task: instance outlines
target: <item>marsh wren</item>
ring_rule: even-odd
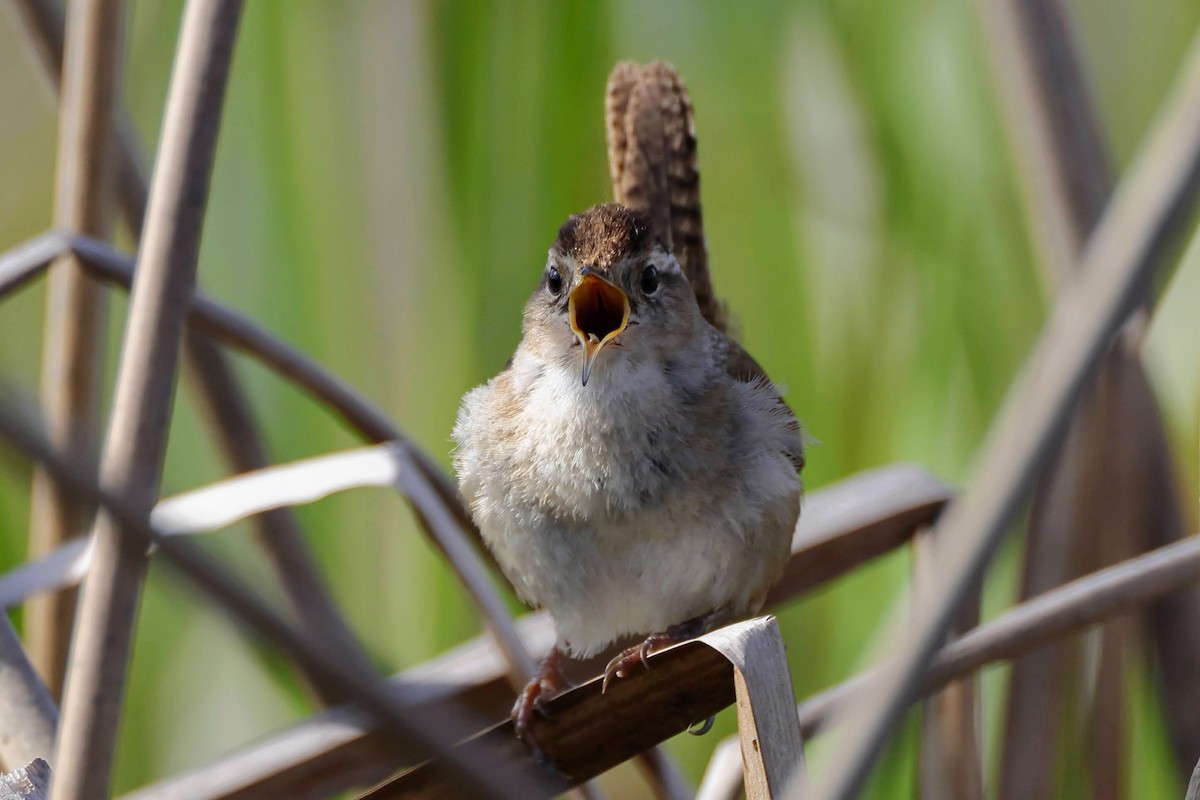
[[[610,661],[604,681],[624,676],[654,650],[759,610],[786,562],[800,505],[803,446],[799,423],[761,367],[723,329],[724,315],[712,295],[703,249],[690,104],[674,70],[658,63],[645,68],[621,64],[609,83],[609,145],[618,200],[570,217],[558,232],[536,289],[524,308],[522,339],[504,372],[464,396],[454,431],[460,490],[485,540],[520,597],[552,615],[558,641],[513,708],[517,732],[524,737],[532,712],[566,685],[558,667],[564,653],[586,658],[626,634],[649,637]]]

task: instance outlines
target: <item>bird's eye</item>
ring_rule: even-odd
[[[642,291],[648,295],[653,294],[657,289],[659,285],[659,278],[657,269],[652,265],[648,265],[641,274],[640,284]]]
[[[563,279],[556,267],[552,265],[548,269],[546,275],[547,288],[552,294],[557,296],[562,292],[563,286]]]

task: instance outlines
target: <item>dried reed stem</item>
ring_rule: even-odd
[[[1008,659],[1039,645],[1129,611],[1200,580],[1200,537],[1193,536],[1186,539],[1084,577],[1023,603],[941,649],[917,684],[916,696],[924,696],[988,664]],[[851,702],[867,685],[884,676],[883,670],[872,670],[858,675],[833,688],[805,700],[798,708],[806,738],[823,729],[830,714],[840,705]]]
[[[343,707],[310,718],[242,750],[191,771],[143,788],[127,796],[125,800],[184,797],[200,800],[244,800],[278,797],[315,800],[357,785],[376,782],[408,764],[386,746],[386,741],[373,729],[371,718],[355,709]],[[879,555],[877,542],[908,539],[892,534],[897,526],[908,524],[909,531],[932,522],[942,504],[931,504],[931,493],[949,491],[920,468],[903,464],[867,471],[811,493],[793,541],[791,561],[809,564],[801,580],[783,581],[768,601],[771,610],[789,603],[851,569],[848,555],[858,552],[861,564]],[[480,637],[392,678],[412,688],[420,687],[421,714],[438,717],[444,709],[469,709],[486,718],[498,719],[508,715],[513,695],[505,678],[507,666],[486,637]],[[543,611],[520,618],[516,625],[527,650],[545,654],[554,641],[553,625]],[[600,674],[612,651],[579,666],[579,676]]]
[[[1194,768],[1191,775],[1185,797],[1185,800],[1200,800],[1200,762],[1198,762]]]
[[[62,254],[71,252],[71,238],[58,231],[49,231],[16,246],[0,255],[0,300],[15,292],[45,272],[51,262]]]
[[[58,0],[11,0],[21,27],[26,32],[25,41],[33,53],[52,92],[56,94],[60,91],[64,45],[64,11]],[[114,121],[118,146],[114,151],[116,192],[121,212],[135,239],[139,239],[146,200],[146,188],[137,135],[132,121],[124,107],[118,103],[114,109]]]
[[[1145,604],[1200,579],[1200,536],[1190,538],[1085,577],[1027,602],[942,648],[916,683],[915,696],[927,696],[993,662],[1008,659],[1052,639],[1075,632]],[[538,739],[546,750],[569,747],[572,767],[568,774],[592,775],[598,761],[612,758],[612,750],[627,746],[613,734],[593,735],[585,729],[608,725],[595,719],[598,705],[607,717],[630,711],[626,708],[602,707],[594,683],[579,687],[554,701],[552,723],[561,740]],[[887,664],[854,677],[801,703],[796,710],[805,739],[822,729],[829,717],[889,679]],[[688,680],[707,681],[712,664],[706,653],[691,644],[661,654],[687,657],[688,665],[677,669],[664,659],[656,662],[654,669],[675,670],[679,680],[635,686],[642,702],[656,708],[672,706],[667,698],[680,689],[675,684]],[[437,783],[426,779],[416,770],[395,782],[412,793],[404,797],[444,797],[428,788]],[[741,776],[729,771],[724,775],[723,786],[707,782],[705,797],[733,797]],[[138,793],[139,800],[146,800],[167,794]],[[495,739],[505,728],[488,730],[484,735]],[[379,792],[370,797],[402,796],[397,793]],[[716,682],[706,683],[715,694]]]
[[[474,541],[479,542],[477,529],[457,498],[457,489],[427,455],[411,444],[410,438],[390,419],[350,386],[303,354],[277,339],[256,322],[197,292],[193,294],[188,311],[191,323],[229,346],[247,353],[325,405],[368,441],[378,442],[396,441],[407,446],[417,468],[430,483],[445,507],[450,510],[459,526],[471,534]],[[131,286],[134,266],[132,259],[100,242],[73,236],[72,247],[99,278],[127,287]],[[441,549],[441,542],[433,541]]]
[[[110,235],[112,216],[112,118],[120,82],[123,0],[84,0],[73,4],[66,28],[67,47],[63,71],[54,220],[59,227],[102,239]],[[51,269],[47,298],[41,384],[43,414],[54,442],[80,464],[96,465],[106,307],[103,289],[79,267],[78,258],[68,253]],[[32,659],[45,678],[52,694],[60,696],[75,610],[74,590],[42,597],[28,606],[26,629]],[[30,554],[37,557],[53,550],[85,530],[93,510],[60,493],[44,473],[35,470],[30,515]]]
[[[1139,359],[1138,325],[1131,325],[1104,361],[1104,392],[1090,393],[1071,429],[1061,460],[1036,489],[1026,546],[1023,596],[1034,596],[1081,573],[1179,539],[1186,531],[1173,485],[1172,464],[1161,417]],[[1028,223],[1049,273],[1046,285],[1059,284],[1076,270],[1080,251],[1111,193],[1112,175],[1103,135],[1073,38],[1069,9],[1058,0],[1006,0],[977,4],[990,45],[1018,164],[1028,189],[1024,194]],[[1015,663],[1009,695],[1007,730],[1001,774],[1001,798],[1052,794],[1058,725],[1045,723],[1058,718],[1067,676],[1066,643],[1056,643]],[[1193,676],[1200,667],[1200,592],[1193,588],[1150,609],[1159,651],[1163,692],[1174,701],[1163,704],[1184,777],[1200,744],[1200,727],[1179,699],[1195,693]],[[1096,689],[1090,727],[1096,732],[1092,773],[1098,784],[1121,785],[1117,777],[1101,778],[1122,759],[1104,755],[1103,749],[1120,751],[1122,692]],[[1129,638],[1113,627],[1103,633],[1103,664],[1120,664],[1116,640]],[[1108,669],[1101,669],[1101,680],[1122,681]],[[1095,724],[1100,715],[1109,717],[1112,724]]]
[[[352,659],[365,671],[369,671],[371,662],[330,595],[320,570],[304,539],[296,516],[289,508],[279,508],[255,517],[255,533],[301,625],[343,658]],[[266,466],[269,461],[253,412],[228,359],[208,335],[188,330],[184,339],[186,362],[195,377],[194,385],[228,460],[236,472],[250,472]],[[325,703],[330,704],[345,699],[331,687],[314,682],[313,689]]]
[[[1063,427],[1070,410],[1117,329],[1128,313],[1171,237],[1191,205],[1200,176],[1200,45],[1197,41],[1164,112],[1085,250],[1080,278],[1064,294],[1038,344],[1012,389],[980,455],[978,473],[969,490],[948,509],[939,525],[939,571],[945,581],[934,589],[933,599],[912,627],[877,685],[857,699],[846,715],[846,724],[833,748],[834,756],[817,797],[845,800],[862,788],[872,764],[970,587],[980,578],[987,561]]]
[[[385,744],[390,750],[417,760],[439,754],[447,758],[452,774],[449,779],[464,791],[483,798],[523,798],[539,791],[537,781],[525,776],[480,745],[451,750],[463,731],[471,730],[475,722],[455,709],[442,709],[437,716],[423,716],[419,722],[413,720],[414,692],[404,685],[382,683],[372,674],[359,672],[353,663],[337,657],[276,614],[259,596],[215,565],[212,559],[182,537],[165,537],[148,523],[144,508],[103,489],[55,451],[36,425],[12,410],[7,402],[0,402],[0,437],[46,469],[63,486],[98,506],[121,538],[121,546],[128,554],[144,554],[151,547],[194,587],[221,608],[229,617],[251,632],[276,644],[308,672],[319,676],[322,683],[336,684],[340,691],[392,734]],[[59,756],[59,769],[76,764]],[[68,673],[68,698],[69,702],[73,670]],[[61,791],[62,782],[55,781],[55,791]],[[71,730],[64,719],[63,732]]]
[[[948,686],[941,692],[927,700],[922,710],[922,724],[919,757],[918,787],[920,800],[985,800],[980,732],[978,681],[968,677]],[[913,591],[920,594],[938,583],[935,568],[935,543],[931,530],[919,532],[913,541]],[[960,611],[952,629],[951,638],[957,638],[977,627],[980,621],[981,587],[977,585]],[[919,606],[923,599],[918,597],[915,602]]]
[[[103,483],[140,514],[148,514],[158,491],[187,300],[193,289],[206,201],[233,44],[242,7],[241,0],[191,0],[186,7],[166,108],[163,134],[146,217],[147,222],[118,375],[112,420],[100,469]],[[56,800],[104,796],[109,786],[146,555],[123,545],[119,527],[111,514],[100,513],[94,529],[96,553],[81,596],[78,630],[72,642],[52,796]]]
[[[1060,637],[1077,632],[1200,581],[1200,537],[1190,537],[1181,542],[1154,551],[1071,582],[1017,606],[939,650],[918,683],[914,698],[926,697],[992,663],[1010,659]],[[797,708],[803,735],[807,740],[825,730],[832,715],[866,690],[880,677],[882,670],[872,668],[802,701]],[[705,800],[734,798],[742,777],[733,764],[723,761],[705,780]]]
[[[346,383],[298,351],[277,339],[256,322],[195,291],[190,299],[188,323],[227,345],[243,351],[326,406],[362,437],[373,442],[394,441],[404,445],[412,457],[414,465],[429,482],[445,508],[449,510],[460,528],[467,533],[489,563],[494,563],[488,551],[482,547],[478,532],[457,497],[457,490],[429,456],[412,444],[410,439],[394,422]],[[133,259],[105,244],[88,238],[52,232],[35,238],[0,256],[0,288],[18,281],[29,281],[46,263],[35,263],[37,258],[58,252],[55,248],[60,242],[77,254],[96,277],[128,289],[132,283],[135,265]],[[446,555],[448,547],[426,527],[434,544]]]
[[[1033,235],[1048,299],[1075,273],[1079,255],[1111,194],[1113,180],[1110,161],[1083,68],[1073,39],[1069,13],[1060,0],[977,0],[976,7],[990,52],[1024,192],[1026,222]]]
[[[371,663],[331,598],[293,513],[285,509],[260,515],[255,521],[256,535],[300,621],[336,650],[366,666]],[[201,405],[211,420],[219,442],[234,472],[249,472],[270,463],[248,399],[228,359],[208,337],[188,331],[185,335],[185,363],[193,374]],[[141,240],[147,195],[140,145],[131,120],[122,105],[117,107],[118,146],[116,150],[118,202],[127,227],[135,240]],[[61,73],[63,15],[57,0],[18,0],[29,41],[35,45],[43,71],[56,91]],[[327,703],[340,699],[318,685],[313,690]],[[5,292],[4,270],[0,268],[0,298]]]
[[[1027,223],[1039,254],[1044,287],[1061,287],[1076,269],[1082,247],[1100,216],[1113,184],[1107,153],[1072,37],[1068,10],[1055,0],[1008,0],[977,3],[988,37],[1020,172],[1027,190],[1023,194]],[[1117,522],[1129,499],[1106,466],[1114,462],[1103,455],[1113,429],[1129,437],[1137,431],[1118,419],[1092,412],[1096,397],[1089,393],[1071,424],[1061,455],[1035,488],[1025,548],[1021,598],[1033,597],[1086,572],[1085,550],[1105,549],[1133,532]],[[1067,697],[1071,657],[1079,655],[1072,642],[1054,642],[1015,661],[1010,681],[1000,777],[1001,799],[1053,795],[1060,732],[1075,725],[1061,719]],[[1121,694],[1095,695],[1097,703],[1121,702]]]

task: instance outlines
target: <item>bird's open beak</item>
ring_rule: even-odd
[[[584,354],[582,376],[583,386],[587,384],[595,357],[605,345],[616,337],[627,327],[630,314],[630,305],[626,295],[621,289],[593,271],[584,268],[580,284],[570,293],[568,306],[570,326],[581,342]]]

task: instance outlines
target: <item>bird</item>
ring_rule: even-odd
[[[537,751],[527,734],[534,714],[569,685],[561,670],[565,657],[590,657],[624,636],[646,637],[608,662],[603,685],[627,676],[653,652],[757,612],[786,563],[801,504],[804,437],[797,418],[765,371],[727,331],[727,313],[712,291],[701,217],[693,113],[685,87],[674,68],[660,61],[643,67],[627,62],[612,70],[606,96],[609,158],[616,199],[570,216],[557,232],[538,282],[523,311],[521,340],[503,372],[464,394],[454,428],[454,463],[463,500],[499,566],[522,600],[550,612],[557,639],[513,707],[515,732]]]

